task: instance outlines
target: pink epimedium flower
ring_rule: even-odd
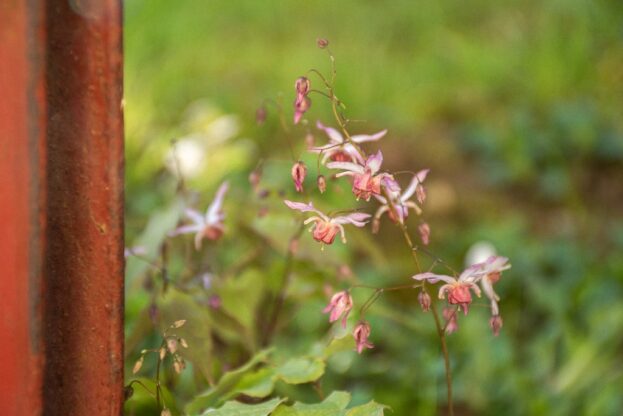
[[[374,345],[368,341],[368,339],[371,331],[371,327],[367,321],[360,321],[356,326],[353,332],[353,336],[355,339],[357,353],[361,354],[365,348],[373,349]]]
[[[422,184],[429,172],[429,169],[424,169],[415,174],[409,185],[405,191],[401,193],[400,188],[394,180],[392,184],[388,179],[387,183],[394,186],[387,186],[387,192],[391,199],[391,204],[385,195],[373,195],[381,204],[374,216],[374,220],[379,220],[382,215],[387,212],[390,219],[396,223],[403,223],[411,209],[419,216],[422,212],[421,207],[415,202],[410,200],[415,193],[417,195],[417,189],[424,189]],[[390,209],[393,204],[394,210]],[[426,241],[425,245],[429,244]],[[420,202],[418,197],[418,202]]]
[[[224,231],[224,220],[225,216],[222,207],[224,197],[228,189],[228,183],[224,182],[219,188],[213,201],[208,208],[204,216],[194,209],[188,208],[185,211],[185,216],[192,221],[192,224],[184,225],[171,232],[169,236],[175,236],[183,234],[194,233],[195,235],[194,241],[196,250],[199,250],[203,239],[206,238],[210,240],[218,240],[222,235]]]
[[[489,284],[488,276],[492,274],[498,273],[511,267],[508,263],[508,259],[504,257],[492,256],[484,262],[475,264],[464,270],[458,278],[427,272],[418,274],[412,277],[414,280],[425,280],[432,284],[442,281],[447,282],[439,290],[439,298],[444,299],[447,293],[449,304],[458,305],[467,315],[469,305],[472,300],[470,289],[479,297],[481,292],[477,284],[479,281],[483,285],[483,289],[492,302],[492,311],[495,316],[498,312],[497,301],[499,299]]]
[[[421,273],[411,277],[416,280],[425,280],[432,284],[442,281],[447,282],[439,290],[438,295],[439,299],[445,299],[446,293],[448,296],[448,304],[457,305],[463,310],[464,314],[467,314],[469,305],[472,301],[470,288],[480,297],[480,289],[476,283],[475,276],[469,273],[469,269],[460,275],[458,279],[451,276],[435,274],[430,272]]]
[[[392,175],[385,173],[379,173],[383,161],[383,157],[380,149],[376,154],[369,156],[363,165],[350,162],[329,162],[326,166],[331,169],[340,169],[344,171],[339,173],[335,177],[348,176],[352,176],[353,180],[352,191],[357,199],[362,199],[369,201],[372,195],[380,195],[382,184],[391,192],[399,191],[399,188]]]
[[[324,165],[328,160],[339,162],[350,162],[364,164],[364,159],[357,148],[347,141],[344,138],[336,129],[324,125],[318,120],[317,125],[318,129],[323,130],[329,138],[329,143],[323,146],[315,147],[311,147],[309,150],[314,153],[318,153],[322,155],[321,163]],[[351,136],[351,140],[356,143],[361,143],[380,140],[387,133],[386,129],[371,135],[355,135]]]
[[[333,295],[329,303],[322,312],[325,313],[329,313],[329,322],[332,323],[342,318],[342,327],[345,328],[348,316],[353,307],[353,303],[352,298],[347,291],[341,291]]]
[[[312,212],[317,214],[305,220],[304,224],[314,223],[310,230],[315,240],[324,244],[332,244],[338,232],[341,234],[342,241],[346,243],[345,231],[343,225],[350,224],[360,227],[364,227],[370,216],[369,214],[356,212],[344,216],[330,217],[321,212],[313,207],[312,203],[307,204],[285,200],[283,201],[289,208],[303,212]]]

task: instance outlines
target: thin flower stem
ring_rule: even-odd
[[[444,360],[446,380],[447,390],[447,398],[449,415],[454,416],[454,412],[452,396],[452,377],[449,356],[445,334],[445,327],[442,327],[440,318],[436,307],[437,301],[433,299],[433,303],[431,309],[434,319],[437,332],[440,339],[441,347]],[[421,269],[415,248],[409,235],[406,227],[404,223],[398,222],[397,224],[401,230],[406,243],[409,248],[419,273],[421,272]],[[386,192],[387,199],[390,203],[390,209],[394,209],[389,194]],[[421,288],[426,291],[426,286],[424,283]]]
[[[161,405],[161,393],[160,374],[161,364],[163,360],[161,358],[159,354],[158,359],[156,371],[156,397],[157,405],[160,409]],[[166,338],[164,338],[162,342],[159,350],[163,348],[166,348]]]
[[[269,319],[267,325],[261,344],[265,346],[269,344],[275,332],[279,316],[285,302],[285,297],[291,278],[291,274],[294,258],[294,254],[291,249],[292,242],[299,238],[306,226],[302,223],[289,240],[288,249],[285,260],[284,269],[282,276],[281,284]]]

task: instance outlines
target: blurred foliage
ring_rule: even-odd
[[[623,25],[623,3],[617,1],[564,0],[496,2],[492,0],[420,2],[397,0],[381,4],[373,1],[203,1],[127,0],[125,4],[126,104],[126,245],[144,247],[145,256],[128,258],[126,300],[127,376],[141,349],[156,347],[161,326],[181,318],[196,322],[189,335],[188,368],[181,376],[167,369],[163,380],[175,397],[176,409],[220,387],[223,380],[261,351],[266,321],[283,278],[288,240],[297,230],[296,222],[280,200],[293,193],[289,177],[292,156],[272,104],[264,126],[255,125],[255,110],[268,98],[282,101],[290,122],[294,80],[309,68],[328,71],[327,55],[315,47],[316,37],[328,37],[338,65],[337,94],[346,104],[356,133],[390,129],[382,144],[387,166],[398,171],[431,167],[425,216],[432,229],[431,250],[457,268],[463,267],[466,252],[475,241],[489,241],[514,264],[498,285],[504,324],[500,337],[490,335],[486,308],[475,307],[449,340],[453,369],[457,414],[618,415],[623,407],[623,256]],[[445,404],[443,365],[431,317],[420,312],[414,292],[385,293],[369,312],[375,348],[359,357],[348,344],[323,355],[328,340],[345,335],[341,328],[330,328],[321,312],[328,292],[359,282],[371,285],[399,284],[414,273],[406,248],[400,245],[390,222],[383,222],[380,234],[374,238],[365,230],[350,230],[348,247],[338,242],[322,251],[305,232],[293,262],[290,285],[268,365],[251,365],[240,388],[240,379],[219,393],[219,399],[266,397],[263,393],[309,403],[320,402],[312,384],[287,384],[273,366],[322,356],[322,391],[349,390],[353,408],[373,400],[389,405],[396,415],[444,413]],[[225,202],[227,232],[222,240],[195,252],[190,237],[165,237],[179,220],[184,205],[205,209],[223,178],[230,180],[231,190]],[[303,137],[310,131],[319,143],[326,140],[312,125],[316,118],[331,123],[329,108],[317,95],[307,117],[312,123],[292,130],[294,156],[311,166],[305,188],[315,197],[316,158],[304,152]],[[351,207],[349,187],[340,182],[331,182],[318,207]],[[246,177],[262,161],[262,189],[271,190],[268,198],[258,198]],[[171,150],[191,161],[185,173],[184,192],[180,192]],[[283,414],[293,414],[292,403],[269,402]],[[154,409],[127,408],[128,414],[153,414]],[[146,361],[140,375],[154,374],[154,363]],[[361,304],[369,293],[354,292],[355,304]],[[167,279],[161,275],[162,258],[167,258]],[[209,302],[220,296],[220,307]]]

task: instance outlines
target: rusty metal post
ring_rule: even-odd
[[[0,222],[3,227],[0,237],[0,295],[0,331],[4,336],[0,346],[0,414],[21,415],[116,415],[121,413],[123,378],[123,141],[122,104],[121,4],[118,0],[0,0],[0,90],[4,93],[0,105]]]

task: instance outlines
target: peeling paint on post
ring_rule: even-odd
[[[121,415],[123,396],[123,162],[121,7],[119,0],[10,0],[0,2],[0,61],[5,63],[0,71],[0,90],[4,93],[0,105],[0,218],[3,228],[0,238],[0,251],[4,259],[0,264],[0,333],[6,334],[0,347],[0,414],[23,415],[42,414],[57,415]]]

